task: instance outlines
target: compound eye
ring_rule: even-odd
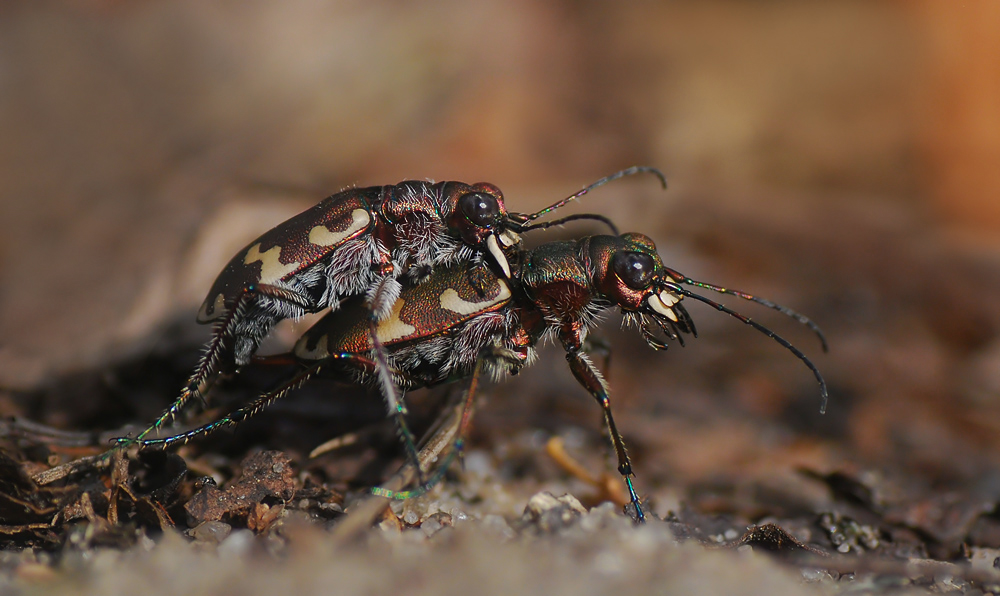
[[[496,198],[484,193],[472,193],[462,196],[459,200],[459,207],[467,218],[474,224],[480,227],[491,227],[496,224],[500,211],[499,205]]]
[[[652,257],[646,254],[634,252],[620,251],[613,256],[613,267],[616,274],[630,287],[634,289],[645,289],[649,284],[655,270],[655,263]]]

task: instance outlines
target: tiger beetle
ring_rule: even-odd
[[[826,352],[826,339],[813,321],[790,309],[754,295],[692,279],[664,265],[652,240],[641,234],[587,236],[574,241],[550,242],[534,249],[510,251],[511,275],[505,278],[483,264],[457,263],[438,268],[422,283],[403,286],[390,314],[376,324],[374,337],[365,321],[365,298],[354,297],[311,327],[294,346],[291,356],[304,367],[295,376],[270,393],[210,424],[171,437],[141,441],[143,446],[171,446],[245,420],[324,370],[359,383],[379,385],[380,368],[390,372],[392,383],[402,389],[436,385],[475,376],[481,368],[497,379],[516,372],[536,359],[535,347],[540,340],[552,340],[562,346],[573,376],[599,403],[638,522],[646,518],[632,482],[633,470],[625,445],[613,419],[608,385],[587,354],[587,336],[602,311],[617,305],[627,325],[637,328],[648,345],[656,350],[667,349],[667,339],[683,342],[683,334],[696,335],[695,325],[682,302],[686,298],[700,301],[766,334],[801,360],[817,378],[822,399],[821,411],[825,411],[828,395],[826,383],[815,365],[798,349],[765,326],[689,288],[700,288],[749,300],[786,314],[814,330]],[[396,492],[373,488],[375,494],[402,499],[421,493],[443,475],[444,463],[430,483],[423,483],[415,490]],[[378,343],[384,347],[387,360],[384,368],[375,355]],[[461,449],[460,437],[454,451]]]
[[[180,396],[153,424],[133,438],[123,437],[116,441],[119,448],[137,444],[181,413],[192,400],[203,401],[219,374],[231,374],[250,362],[261,342],[276,322],[329,308],[335,312],[346,299],[363,297],[365,316],[374,339],[374,356],[384,372],[386,355],[373,331],[379,322],[390,317],[404,281],[414,285],[432,274],[435,267],[484,263],[503,280],[512,277],[507,255],[520,240],[519,234],[579,219],[595,219],[615,228],[606,217],[586,213],[537,224],[532,222],[594,189],[622,177],[647,172],[656,175],[666,187],[665,176],[654,168],[637,166],[614,173],[533,214],[508,213],[500,189],[488,183],[405,181],[395,185],[348,189],[331,196],[310,209],[272,228],[238,252],[216,279],[198,313],[198,323],[213,324],[212,336]],[[405,409],[386,373],[381,375],[389,411],[396,419],[411,459],[415,458],[414,442],[403,417]]]

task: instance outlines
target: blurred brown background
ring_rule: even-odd
[[[164,324],[191,321],[206,288],[229,256],[250,237],[343,186],[393,183],[408,178],[487,180],[502,187],[513,210],[536,209],[622,167],[637,164],[660,166],[672,181],[668,194],[659,193],[653,180],[631,179],[588,196],[581,206],[655,238],[666,261],[696,276],[757,291],[813,316],[828,331],[834,352],[822,357],[812,338],[781,318],[762,317],[814,357],[834,389],[828,417],[819,420],[812,377],[790,355],[714,312],[693,309],[704,336],[686,349],[655,356],[633,338],[612,369],[625,434],[637,442],[640,474],[681,479],[736,468],[752,475],[765,467],[882,465],[895,460],[937,482],[996,497],[1000,380],[1000,236],[1000,4],[994,1],[708,2],[367,2],[152,0],[7,1],[0,4],[0,384],[20,389],[44,385],[54,376],[155,348]],[[597,411],[584,401],[579,418],[597,424]],[[518,381],[522,388],[547,382],[544,372]],[[561,368],[562,358],[551,352],[540,368]],[[582,392],[567,380],[560,392]]]

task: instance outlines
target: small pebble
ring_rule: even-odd
[[[206,521],[199,524],[187,533],[198,542],[202,542],[218,544],[224,540],[230,535],[232,528],[229,524],[219,521]]]
[[[803,580],[809,583],[814,583],[829,580],[835,580],[834,576],[828,571],[823,569],[803,568],[801,572]]]
[[[451,516],[448,514],[439,512],[430,516],[421,523],[420,530],[428,537],[430,537],[445,527],[453,525]]]
[[[318,509],[327,514],[343,513],[344,510],[341,504],[335,503],[324,503],[318,503]]]

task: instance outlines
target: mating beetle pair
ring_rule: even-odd
[[[496,236],[542,227],[525,225],[569,200],[528,216],[507,214],[498,190],[492,218],[465,217],[475,230],[464,234],[466,258],[428,259],[399,259],[393,266],[404,263],[428,268],[390,291],[391,299],[377,298],[396,269],[365,273],[364,281],[376,289],[363,294],[360,281],[356,291],[303,335],[292,352],[304,369],[276,390],[206,426],[163,439],[145,439],[148,429],[135,440],[146,446],[169,446],[244,420],[317,373],[322,368],[361,383],[380,384],[402,429],[409,456],[413,449],[395,390],[429,386],[471,376],[482,366],[495,377],[515,372],[534,360],[536,343],[547,338],[562,344],[573,375],[600,404],[638,520],[644,516],[631,480],[632,467],[612,415],[608,386],[585,352],[586,338],[598,312],[617,305],[653,349],[667,348],[657,332],[682,342],[682,333],[696,334],[694,323],[681,302],[686,297],[705,302],[769,335],[807,364],[819,381],[825,404],[826,386],[819,372],[801,352],[765,327],[683,286],[696,286],[758,302],[789,315],[819,331],[811,321],[790,310],[755,296],[697,281],[664,266],[651,239],[639,234],[585,237],[575,241],[546,243],[530,251],[495,241]],[[218,328],[209,350],[248,341],[254,350],[262,335],[238,334],[263,312],[271,317],[259,325],[270,325],[283,313],[258,305],[256,310],[225,309],[224,327]],[[307,218],[308,211],[262,237],[234,259],[220,277],[205,303],[226,304],[229,288],[226,281],[259,254],[266,237]],[[336,206],[342,214],[355,205],[355,196],[345,194]],[[585,188],[578,196],[604,181],[646,169],[633,167]],[[311,279],[278,280],[300,284],[309,296]],[[234,303],[237,307],[253,289],[243,288]],[[475,242],[486,239],[486,260]],[[193,379],[212,367],[203,361]],[[441,221],[449,221],[454,211],[444,211]],[[271,292],[256,300],[265,303],[274,297]],[[598,215],[579,216],[610,222]],[[154,428],[174,413],[169,410]],[[269,262],[279,262],[280,249]],[[494,189],[486,185],[462,188]],[[457,198],[459,208],[467,195]],[[238,361],[242,353],[229,356]]]
[[[198,314],[199,323],[214,323],[213,337],[180,397],[152,426],[138,435],[139,441],[179,413],[192,398],[204,397],[218,373],[232,373],[247,364],[275,322],[337,307],[345,297],[368,294],[375,318],[383,318],[400,288],[397,278],[407,273],[418,273],[437,265],[468,260],[487,250],[501,270],[510,271],[497,237],[502,233],[511,245],[515,239],[504,230],[507,216],[500,190],[489,184],[405,182],[396,185],[345,190],[263,234],[238,253],[218,276]]]
[[[232,374],[247,363],[276,322],[329,308],[336,310],[344,299],[365,294],[371,316],[378,321],[389,314],[401,287],[398,278],[405,276],[416,282],[439,266],[482,261],[484,256],[508,279],[511,269],[503,251],[520,242],[517,233],[583,217],[607,221],[602,216],[573,216],[544,224],[529,225],[532,221],[610,181],[640,172],[653,172],[665,183],[662,173],[652,168],[633,167],[606,177],[555,204],[531,215],[507,213],[501,191],[492,184],[409,181],[390,186],[349,189],[334,195],[263,234],[234,256],[213,284],[197,316],[200,323],[213,323],[213,336],[179,398],[150,426],[133,439],[121,439],[123,445],[139,442],[178,415],[192,399],[203,399],[219,374]]]

